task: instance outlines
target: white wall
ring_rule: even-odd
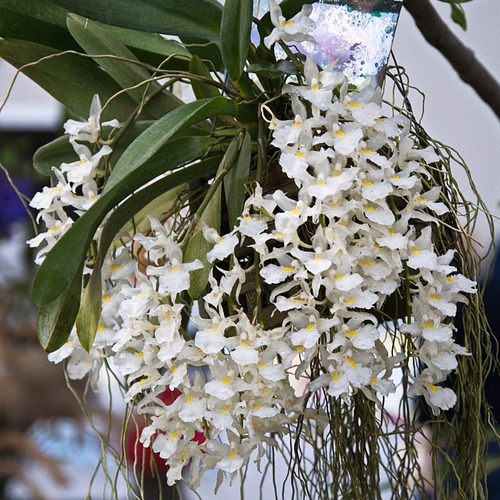
[[[60,118],[62,114],[62,107],[47,93],[22,74],[19,74],[14,84],[7,102],[0,112],[0,130],[54,130],[60,123]],[[12,81],[16,73],[15,69],[3,60],[0,60],[0,108],[8,92]]]
[[[425,112],[423,122],[424,127],[431,136],[457,149],[462,155],[472,171],[475,182],[490,211],[500,217],[500,186],[500,122],[494,114],[475,93],[470,86],[461,81],[455,72],[439,52],[427,43],[416,27],[410,15],[403,9],[394,44],[394,51],[399,64],[406,68],[411,84],[417,87],[426,94]],[[463,4],[468,20],[468,28],[466,32],[452,22],[449,17],[450,5],[437,1],[432,2],[463,42],[474,50],[477,56],[488,68],[499,81],[500,78],[500,3],[496,0],[475,0]],[[487,227],[483,224],[478,229],[476,236],[484,242],[488,239]],[[413,104],[418,110],[418,96],[414,94]],[[465,185],[465,179],[457,170],[457,175]]]

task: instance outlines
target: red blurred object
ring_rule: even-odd
[[[158,453],[154,453],[154,462],[151,447],[145,448],[139,440],[140,435],[146,424],[144,417],[137,417],[137,425],[130,425],[125,436],[125,451],[128,463],[130,467],[135,467],[139,475],[144,466],[144,473],[147,478],[156,478],[156,470],[161,477],[165,477],[168,470],[164,460],[160,458]],[[172,404],[182,393],[178,389],[171,390],[167,388],[164,392],[157,396],[168,406]],[[203,432],[196,431],[192,441],[200,444],[204,443],[206,439]],[[154,435],[150,441],[154,442]]]

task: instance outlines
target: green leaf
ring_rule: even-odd
[[[190,297],[195,300],[201,297],[207,285],[210,271],[214,265],[208,262],[206,256],[208,252],[212,249],[214,245],[205,239],[202,232],[201,225],[199,225],[189,240],[184,256],[184,262],[191,262],[198,259],[203,263],[203,268],[194,270],[190,272],[190,287],[188,291]],[[217,214],[220,218],[220,207],[215,207],[215,205],[210,205],[207,209],[205,218],[205,223],[217,229],[220,225],[220,220],[217,220]],[[221,190],[218,188],[216,199],[220,199]]]
[[[457,24],[458,24],[465,32],[467,28],[467,24],[465,12],[462,6],[460,5],[455,4],[451,4],[451,19]]]
[[[266,78],[281,78],[287,76],[291,74],[298,74],[299,72],[297,68],[294,64],[289,61],[281,61],[277,63],[259,63],[251,65],[247,68],[249,73],[255,73],[262,76]]]
[[[136,52],[137,50],[142,54],[154,54],[160,56],[160,62],[169,57],[175,55],[176,58],[182,59],[188,61],[192,55],[190,51],[178,42],[173,40],[166,40],[158,34],[134,30],[97,23],[107,30],[127,46]]]
[[[193,124],[208,118],[213,118],[218,115],[226,115],[235,116],[236,110],[234,102],[224,97],[214,97],[216,98],[203,99],[189,103],[172,111],[157,121],[142,133],[129,147],[119,159],[105,187],[104,192],[108,192],[115,186],[124,180],[131,172],[135,171],[150,158],[177,132],[188,127]]]
[[[207,253],[213,248],[214,244],[207,241],[204,237],[202,230],[202,222],[220,232],[220,226],[221,212],[220,208],[222,199],[222,185],[218,186],[210,202],[204,211],[193,234],[189,239],[184,255],[184,262],[191,262],[198,259],[202,262],[203,267],[190,272],[190,287],[188,291],[190,297],[196,300],[202,295],[205,290],[213,264],[207,261]]]
[[[191,0],[187,1],[171,0],[98,0],[51,0],[56,4],[85,17],[111,25],[143,31],[173,35],[181,37],[190,36],[215,41],[219,41],[220,24],[222,13],[222,8],[216,0]]]
[[[258,107],[253,104],[250,104],[243,102],[239,104],[238,103],[236,118],[239,122],[245,125],[255,124],[258,120]]]
[[[88,352],[94,341],[100,319],[102,303],[102,281],[101,268],[99,265],[93,272],[86,287],[84,288],[81,299],[81,304],[76,321],[77,334],[81,344]]]
[[[245,199],[245,185],[248,181],[250,171],[250,167],[252,148],[250,133],[246,132],[244,136],[235,165],[224,178],[224,189],[230,228],[236,227],[238,223],[238,219],[241,215]]]
[[[70,334],[78,313],[80,300],[81,284],[81,268],[80,272],[76,274],[69,287],[51,301],[41,306],[38,314],[37,323],[37,332],[40,343],[45,350],[49,352],[53,352],[65,344]]]
[[[12,38],[30,41],[61,50],[78,49],[77,45],[67,31],[65,22],[67,11],[55,5],[48,0],[2,0],[0,7],[0,36],[4,38]]]
[[[75,39],[88,55],[113,55],[121,59],[105,58],[95,58],[96,63],[123,88],[133,87],[143,82],[150,80],[152,75],[143,67],[135,63],[139,62],[135,56],[125,45],[106,29],[94,22],[74,14],[68,14],[67,25],[70,32]],[[169,91],[160,91],[148,104],[145,108],[157,119],[184,103]],[[144,86],[127,92],[136,103],[142,103],[147,87],[149,89],[148,94],[160,90],[160,85],[156,82],[151,82],[148,87]]]
[[[70,143],[66,134],[40,147],[35,153],[33,157],[33,164],[36,171],[43,175],[50,176],[52,175],[52,166],[59,167],[63,163],[70,163],[78,160],[78,157],[73,147]]]
[[[222,17],[220,34],[221,40],[221,51],[224,64],[228,72],[229,76],[234,82],[238,81],[242,73],[248,54],[250,42],[250,35],[252,23],[252,18],[253,4],[252,0],[226,0],[224,6]]]
[[[200,161],[179,171],[173,173],[140,190],[128,199],[111,214],[102,232],[99,249],[99,255],[110,246],[115,234],[120,230],[126,230],[130,226],[130,232],[134,229],[138,232],[144,232],[150,229],[150,222],[147,216],[150,215],[160,219],[164,213],[170,210],[173,204],[177,199],[179,192],[190,182],[205,177],[212,177],[216,172],[222,158],[221,154]],[[130,219],[134,218],[133,225]]]
[[[190,272],[190,287],[188,291],[190,297],[196,300],[202,295],[208,283],[210,272],[214,263],[209,263],[206,256],[209,251],[213,248],[214,244],[206,240],[203,234],[203,226],[204,224],[220,233],[222,196],[222,185],[217,181],[223,176],[227,175],[227,171],[231,169],[235,163],[237,158],[239,141],[238,137],[234,137],[229,146],[220,164],[215,178],[213,183],[207,191],[206,197],[211,196],[203,202],[197,212],[199,218],[198,223],[187,245],[184,255],[184,262],[191,262],[198,259],[202,262],[203,268]]]
[[[143,208],[148,206],[154,200],[165,194],[170,193],[178,187],[201,178],[214,176],[221,161],[221,155],[215,156],[202,160],[190,166],[176,171],[137,192],[128,199],[113,212],[108,219],[102,232],[98,252],[98,263],[102,265],[105,255],[115,236],[131,218],[136,216]]]
[[[68,135],[64,135],[40,147],[35,153],[33,157],[33,162],[35,170],[43,175],[50,176],[53,174],[52,167],[58,167],[63,163],[70,163],[78,160],[78,157],[68,139]],[[114,145],[110,163],[115,164],[123,153],[135,139],[151,125],[154,121],[137,121],[128,127],[126,131],[116,144]],[[179,131],[173,138],[192,136],[203,136],[208,135],[202,130],[191,127],[187,129]]]
[[[79,46],[68,32],[66,24],[67,10],[56,5],[49,0],[2,0],[0,7],[0,36],[4,38],[11,38],[29,41],[33,42],[60,50],[79,50]],[[183,70],[187,69],[188,60],[191,56],[190,52],[184,47],[175,41],[168,41],[155,33],[144,32],[106,25],[102,25],[123,43],[133,50],[143,61],[158,65],[171,56],[175,55],[168,63],[164,63],[163,68],[178,67]]]
[[[78,160],[78,157],[72,145],[70,144],[68,135],[63,135],[48,143],[40,147],[35,153],[33,157],[33,162],[35,170],[43,175],[50,176],[53,174],[52,167],[58,167],[63,163],[70,163]],[[113,152],[111,157],[111,164],[114,164],[125,150],[135,138],[153,123],[152,121],[137,121],[128,127],[126,131],[117,143],[113,147]],[[193,130],[191,135],[196,135]]]
[[[210,146],[214,144],[214,139],[203,137],[183,137],[170,142],[155,155],[137,165],[135,170],[131,170],[95,202],[85,214],[78,219],[48,254],[38,271],[34,279],[32,294],[34,302],[39,305],[47,304],[53,301],[70,286],[81,267],[96,230],[103,219],[109,211],[134,191],[164,172],[178,168],[205,155]]]
[[[183,37],[182,41],[186,44],[192,54],[198,56],[201,60],[206,62],[209,61],[212,63],[210,69],[223,73],[224,71],[224,67],[219,45],[214,42],[208,43],[202,39],[194,37]]]
[[[197,99],[201,99],[205,98],[216,97],[220,95],[218,88],[208,83],[191,78],[191,83],[193,91]],[[199,57],[195,55],[191,59],[189,67],[189,72],[194,74],[200,76],[204,77],[208,79],[212,79],[210,72],[206,66]]]
[[[48,47],[23,40],[3,39],[0,43],[0,56],[18,69],[29,63],[33,63],[45,57],[49,58],[28,67],[23,68],[22,72],[38,84],[75,114],[82,117],[88,117],[93,95],[98,93],[102,102],[106,101],[122,89],[91,60],[71,54],[58,55],[57,51]],[[104,114],[103,120],[116,118],[124,122],[137,105],[127,95],[120,95],[110,103]]]

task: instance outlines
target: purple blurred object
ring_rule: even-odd
[[[0,236],[4,236],[9,234],[13,225],[18,222],[25,221],[28,217],[26,210],[13,188],[9,183],[7,179],[4,175],[0,175]],[[34,189],[33,182],[25,178],[13,178],[14,183],[19,191],[29,197],[32,196]]]

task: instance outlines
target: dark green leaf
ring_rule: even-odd
[[[299,72],[297,68],[294,64],[289,61],[281,61],[277,63],[260,63],[254,64],[248,67],[248,72],[257,74],[267,78],[279,78],[293,74],[298,74]]]
[[[237,106],[237,110],[236,119],[241,123],[247,125],[256,123],[258,119],[258,108],[254,105],[243,102]]]
[[[52,176],[52,167],[58,167],[63,163],[70,163],[78,160],[78,157],[68,139],[68,135],[64,135],[40,147],[35,153],[33,157],[33,162],[35,170],[43,175]],[[113,151],[111,163],[115,163],[124,151],[136,137],[153,123],[152,121],[137,121],[131,125],[113,148]]]
[[[224,6],[221,24],[221,51],[224,64],[231,79],[236,82],[241,76],[248,54],[252,22],[253,0],[226,0]]]
[[[198,225],[194,233],[190,238],[184,256],[184,262],[191,262],[198,258],[203,264],[202,268],[190,272],[190,287],[188,291],[190,297],[196,300],[203,294],[207,285],[210,271],[214,265],[207,262],[206,254],[212,249],[214,245],[205,239],[202,232],[201,225]],[[217,214],[220,218],[220,207],[216,207],[211,204],[207,209],[205,218],[205,223],[216,229],[220,222],[217,221]],[[216,194],[216,199],[220,199],[221,191],[219,187]]]
[[[191,81],[193,91],[197,99],[201,99],[205,98],[216,97],[220,95],[220,92],[216,86],[197,80],[193,78]],[[201,60],[198,56],[193,56],[190,62],[189,68],[189,72],[194,74],[200,76],[204,77],[208,79],[212,79],[210,72],[206,66]]]
[[[101,268],[99,265],[93,272],[87,285],[83,291],[81,299],[81,304],[76,321],[77,334],[81,344],[88,352],[93,343],[97,330],[101,313],[102,301],[102,285]]]
[[[237,226],[239,217],[241,216],[245,198],[245,185],[248,181],[249,176],[252,148],[250,133],[246,132],[244,136],[235,165],[224,178],[224,189],[226,202],[228,213],[230,228]]]
[[[45,57],[49,58],[23,69],[22,72],[37,83],[70,110],[79,116],[87,118],[89,114],[90,105],[94,94],[99,94],[102,103],[122,89],[91,60],[71,54],[57,55],[57,51],[51,48],[23,40],[2,39],[0,43],[0,56],[15,67],[20,68],[29,63],[33,63]],[[112,101],[104,114],[104,120],[116,118],[124,122],[137,105],[127,95],[122,95]]]
[[[19,39],[34,42],[60,50],[78,50],[78,46],[66,30],[66,11],[47,0],[2,0],[0,7],[0,37]]]
[[[193,234],[189,239],[188,244],[184,253],[184,262],[191,262],[199,258],[203,265],[203,268],[195,270],[190,273],[190,287],[188,291],[190,297],[196,300],[202,295],[208,283],[210,272],[214,264],[207,261],[207,253],[213,248],[214,244],[206,240],[203,234],[203,226],[204,224],[220,233],[222,194],[222,184],[215,184],[218,178],[225,175],[234,165],[236,161],[238,153],[239,140],[238,136],[233,138],[219,166],[214,182],[208,190],[206,196],[212,196],[209,200],[202,203],[197,212],[199,219]]]
[[[212,177],[216,172],[222,158],[221,154],[200,161],[190,166],[172,173],[151,184],[135,193],[114,211],[109,217],[102,231],[99,246],[97,262],[96,266],[102,264],[107,251],[115,236],[127,223],[131,219],[146,207],[149,207],[153,200],[158,199],[164,195],[172,192],[176,195],[175,190],[177,187],[199,179],[205,177]],[[163,209],[168,209],[168,205],[164,205]]]
[[[79,46],[70,35],[66,26],[66,18],[68,11],[56,5],[49,0],[2,0],[0,7],[0,37],[24,40],[33,42],[60,50],[79,50]],[[159,64],[167,58],[177,53],[171,62],[164,64],[164,68],[179,67],[186,71],[190,53],[186,48],[174,41],[167,41],[157,34],[104,25],[108,30],[123,43],[133,50],[142,60],[154,64]]]
[[[41,306],[38,314],[37,325],[37,332],[40,343],[46,351],[52,352],[60,348],[67,340],[70,334],[78,313],[80,300],[81,284],[81,268],[65,291],[50,302]]]
[[[98,0],[51,0],[56,4],[61,6],[70,11],[88,18],[111,25],[143,31],[173,35],[181,37],[188,36],[197,37],[208,40],[218,41],[219,37],[222,8],[216,0],[191,0],[187,1],[171,0]]]
[[[214,244],[205,239],[202,230],[202,222],[220,232],[220,219],[221,215],[220,206],[222,199],[222,185],[218,186],[210,202],[204,211],[193,234],[189,239],[188,244],[184,253],[184,262],[191,262],[198,259],[202,262],[203,267],[195,270],[190,273],[190,287],[188,291],[190,297],[196,300],[202,295],[208,283],[209,275],[213,265],[207,261],[207,253],[213,248]]]
[[[462,6],[460,5],[455,4],[451,4],[451,19],[457,24],[465,31],[467,28],[467,24],[465,12]]]
[[[166,40],[158,34],[134,30],[97,23],[101,26],[105,28],[110,32],[124,44],[135,51],[137,49],[142,53],[154,54],[160,56],[162,60],[173,55],[177,58],[188,61],[191,57],[191,52],[178,42],[171,40]]]
[[[105,28],[92,21],[70,13],[67,20],[68,30],[88,55],[113,55],[121,59],[105,58],[96,58],[96,63],[123,88],[129,88],[151,79],[151,74],[144,68],[137,64],[138,60],[132,52],[119,40]],[[128,94],[138,103],[143,101],[146,88],[149,88],[148,94],[156,91],[157,95],[148,104],[146,108],[154,117],[159,118],[182,104],[181,100],[168,91],[162,91],[158,93],[160,86],[157,82],[151,82],[149,87],[143,86],[129,91]]]
[[[79,272],[93,237],[99,225],[108,212],[121,201],[136,190],[162,173],[179,167],[204,155],[214,140],[206,137],[186,137],[177,139],[168,144],[151,157],[138,165],[136,169],[128,171],[124,177],[98,199],[83,216],[78,219],[48,254],[35,277],[32,294],[34,302],[39,305],[47,304],[53,301],[69,287]]]
[[[129,147],[119,159],[106,185],[104,192],[108,192],[127,177],[130,173],[138,169],[150,158],[178,131],[186,128],[195,123],[208,118],[213,118],[218,115],[227,115],[234,116],[236,111],[234,102],[226,98],[216,97],[192,102],[174,110],[157,121],[142,133]]]
[[[198,56],[203,61],[207,62],[207,65],[209,65],[207,61],[211,62],[210,70],[218,71],[222,73],[224,71],[224,67],[219,45],[214,42],[208,43],[202,39],[194,37],[183,37],[182,41],[186,44],[192,54]]]
[[[33,163],[36,171],[43,175],[50,176],[52,175],[52,167],[59,167],[63,163],[70,163],[78,160],[78,158],[73,147],[70,143],[67,135],[58,138],[42,146],[36,151],[33,157]]]

